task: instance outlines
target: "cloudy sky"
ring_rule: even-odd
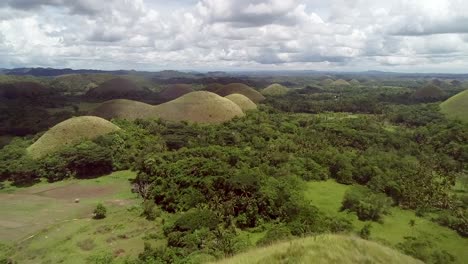
[[[462,0],[217,0],[0,0],[0,67],[7,68],[28,66],[115,69],[157,70],[164,69],[195,70],[248,70],[252,69],[271,70],[305,69],[358,71],[365,70],[381,70],[411,72],[468,72],[468,0]]]

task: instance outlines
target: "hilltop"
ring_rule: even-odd
[[[247,97],[255,103],[257,103],[264,100],[265,98],[264,96],[257,91],[251,87],[242,83],[233,83],[226,85],[216,91],[216,93],[220,95],[221,96],[226,96],[235,93],[241,94]]]
[[[231,94],[225,97],[226,98],[232,101],[238,105],[244,112],[249,110],[253,110],[257,109],[257,105],[248,98],[246,96],[239,94]]]
[[[261,95],[262,94],[266,96],[278,96],[286,94],[289,91],[288,88],[287,88],[280,84],[275,83],[270,85],[261,91]]]
[[[132,81],[125,78],[118,77],[105,81],[95,88],[89,90],[86,94],[87,97],[99,99],[108,99],[129,98],[134,98],[139,96],[146,92],[145,90],[139,87]]]
[[[92,111],[90,115],[98,116],[108,120],[115,118],[130,120],[134,120],[138,118],[142,119],[149,118],[157,118],[154,113],[154,109],[152,105],[137,101],[125,99],[116,99],[104,102]]]
[[[27,153],[34,158],[40,158],[60,150],[63,146],[75,144],[84,139],[90,139],[119,130],[119,127],[106,120],[99,117],[91,116],[82,116],[80,117],[74,117],[66,120],[52,127],[30,146],[27,149]]]
[[[262,248],[255,249],[218,262],[218,264],[235,264],[266,263],[270,264],[289,263],[321,263],[325,264],[332,263],[364,263],[399,264],[403,263],[410,264],[423,263],[423,262],[402,254],[394,250],[377,243],[353,237],[338,235],[318,235],[320,236],[295,239],[295,240],[278,243]]]

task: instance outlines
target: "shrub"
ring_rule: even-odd
[[[144,201],[142,205],[143,206],[143,210],[142,215],[143,217],[144,215],[147,220],[154,220],[161,215],[161,211],[160,210],[155,204],[153,201],[147,200],[148,201]]]
[[[283,240],[292,237],[291,231],[286,226],[282,225],[277,225],[268,230],[264,237],[257,242],[257,245],[268,245],[280,240]]]
[[[96,245],[93,239],[89,239],[90,238],[77,242],[77,246],[81,249],[85,251],[89,251],[95,248]]]
[[[93,213],[94,213],[93,219],[102,219],[106,217],[107,210],[105,206],[100,203],[96,205],[96,207]]]
[[[405,237],[403,242],[397,244],[397,248],[398,248],[403,252],[408,255],[410,255],[427,263],[442,264],[450,263],[455,261],[455,257],[444,250],[438,250],[433,247],[432,243],[428,240],[424,238],[409,237]]]
[[[382,215],[388,213],[389,208],[391,204],[391,199],[380,193],[376,193],[363,186],[353,186],[346,192],[342,202],[342,210],[349,210],[355,212],[360,220],[364,221],[367,220],[378,221],[381,219]]]
[[[367,225],[366,223],[360,231],[359,234],[360,237],[364,239],[368,239],[370,238],[371,228],[371,224],[367,223]]]

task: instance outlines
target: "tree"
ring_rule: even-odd
[[[105,206],[103,204],[99,203],[98,203],[93,213],[94,214],[93,218],[96,219],[102,219],[106,217],[107,210]]]

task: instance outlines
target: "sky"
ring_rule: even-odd
[[[468,73],[468,1],[463,0],[218,0],[21,0],[0,0],[0,68],[29,67],[43,67],[114,70],[118,69],[153,70],[167,69],[208,71],[219,70],[308,70],[359,71],[376,70],[406,72]]]

